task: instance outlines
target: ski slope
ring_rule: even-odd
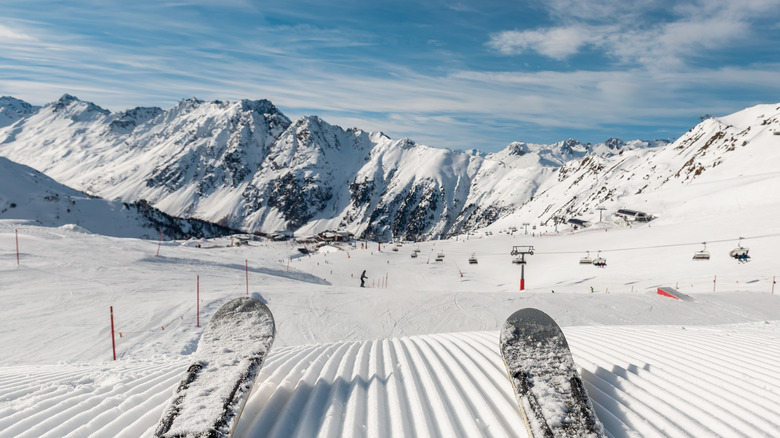
[[[298,437],[483,436],[523,436],[525,429],[496,349],[496,332],[464,332],[280,348],[269,357],[236,431],[238,436]],[[780,419],[777,366],[780,355],[780,324],[776,322],[707,327],[574,327],[564,330],[598,415],[610,436],[776,436]],[[0,413],[0,435],[26,437],[63,436],[140,436],[155,425],[170,394],[188,363],[185,358],[133,359],[114,363],[45,365],[0,368],[0,389],[6,401]]]
[[[773,193],[729,209],[722,205],[692,218],[692,211],[701,212],[701,202],[675,208],[649,224],[621,227],[606,222],[585,230],[539,229],[534,235],[497,228],[446,240],[394,245],[370,242],[324,247],[306,256],[298,251],[299,244],[254,241],[230,247],[231,240],[161,242],[101,236],[70,226],[52,228],[11,220],[0,221],[0,279],[0,437],[148,437],[190,361],[205,323],[226,299],[251,294],[265,300],[277,323],[277,337],[236,431],[239,437],[524,436],[525,430],[498,352],[498,330],[506,317],[521,307],[536,307],[551,315],[563,328],[588,391],[609,436],[779,436],[780,404],[780,290],[773,292],[780,233]],[[509,253],[514,245],[534,245],[525,270],[526,290],[519,291],[520,270]],[[605,269],[578,264],[580,256],[601,250],[608,263]],[[693,298],[689,303],[656,295],[660,286],[674,287]],[[727,256],[738,243],[750,248],[751,262],[741,264]],[[703,262],[690,259],[706,240],[713,259]],[[110,307],[114,313],[117,360],[112,361]],[[358,288],[361,271],[367,270],[369,288]],[[774,184],[779,176],[766,175],[763,184]],[[474,254],[480,263],[467,263]]]

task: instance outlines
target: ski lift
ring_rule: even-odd
[[[579,263],[582,264],[592,264],[593,262],[589,254],[589,252],[588,250],[586,256],[580,259]]]
[[[478,261],[474,252],[468,260],[469,264],[478,264]]]
[[[444,253],[443,252],[439,252],[436,256],[435,261],[443,261],[444,257]]]
[[[710,254],[706,249],[706,242],[703,242],[704,247],[703,250],[695,252],[693,256],[693,260],[709,260],[710,258]]]
[[[513,250],[509,254],[514,256],[512,263],[516,264],[525,265],[526,263],[525,259],[525,255],[534,255],[534,246],[513,246]]]
[[[606,261],[606,259],[601,257],[600,255],[600,251],[599,250],[597,258],[593,260],[592,264],[597,267],[604,268],[607,266]]]
[[[416,252],[412,252],[411,254],[411,258],[416,258],[418,257],[418,253]]]
[[[750,258],[748,254],[749,249],[742,247],[741,243],[742,237],[740,237],[740,241],[737,248],[733,249],[729,254],[732,258],[734,258],[741,263],[749,262]]]

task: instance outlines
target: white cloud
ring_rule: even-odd
[[[553,59],[562,60],[580,52],[585,46],[595,46],[620,63],[631,65],[681,67],[689,63],[686,58],[705,57],[722,49],[748,44],[755,37],[752,23],[756,20],[780,16],[780,0],[747,0],[740,2],[725,0],[695,0],[686,2],[646,1],[629,2],[614,0],[583,1],[577,0],[552,0],[546,3],[550,16],[561,25],[536,29],[503,31],[492,35],[487,45],[507,55],[518,55],[531,50]]]
[[[0,24],[0,42],[11,44],[12,43],[22,41],[32,41],[36,39],[22,32]]]
[[[583,26],[572,26],[533,30],[519,31],[515,30],[502,32],[492,35],[489,45],[505,54],[520,54],[530,49],[548,57],[560,60],[577,53],[582,46],[593,42],[593,33]]]

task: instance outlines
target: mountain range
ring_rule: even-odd
[[[495,154],[428,147],[407,139],[394,140],[382,133],[332,125],[314,115],[292,121],[266,99],[231,102],[185,99],[169,110],[152,107],[113,112],[66,94],[56,101],[39,107],[10,97],[0,97],[0,155],[37,170],[66,186],[111,201],[153,206],[172,217],[192,218],[247,232],[293,231],[303,235],[330,229],[343,229],[365,238],[427,239],[458,234],[486,227],[530,223],[547,227],[577,216],[593,221],[606,209],[608,216],[620,208],[642,208],[649,197],[666,189],[730,177],[752,162],[753,172],[768,171],[780,130],[780,105],[760,105],[726,117],[707,119],[673,142],[611,139],[599,144],[581,143],[572,139],[549,145],[514,142]]]

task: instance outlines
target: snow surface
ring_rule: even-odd
[[[164,242],[157,257],[158,242],[79,233],[67,227],[50,228],[0,220],[0,271],[2,300],[0,334],[0,436],[140,436],[153,428],[188,365],[202,330],[195,326],[196,275],[200,278],[201,324],[227,299],[247,294],[245,265],[249,266],[249,292],[264,297],[277,320],[277,338],[237,427],[237,436],[523,436],[524,428],[498,349],[498,331],[505,318],[520,307],[537,307],[548,313],[562,326],[599,417],[610,436],[777,436],[780,422],[780,378],[776,372],[780,354],[780,301],[771,292],[777,265],[773,256],[780,241],[776,204],[742,209],[754,218],[749,229],[736,222],[661,223],[575,232],[564,228],[557,234],[533,237],[505,232],[404,245],[397,252],[372,242],[302,256],[292,243],[252,242],[245,246],[229,247],[230,239],[205,242],[199,249],[184,242]],[[519,267],[511,263],[511,246],[530,243],[537,249],[525,268],[527,291],[519,291]],[[700,244],[681,245],[701,230],[710,234],[712,257],[708,263],[690,260]],[[589,248],[625,249],[607,254],[607,269],[578,265],[579,257]],[[741,265],[727,256],[740,233],[754,260]],[[690,303],[656,295],[657,286],[675,286],[695,299]],[[109,306],[114,309],[118,361],[112,362]],[[361,270],[369,274],[368,288],[358,288]],[[20,264],[16,265],[15,230],[19,234]],[[447,253],[444,262],[433,261],[438,251]],[[472,253],[480,263],[467,264]],[[419,258],[409,257],[419,247]]]
[[[524,436],[525,428],[498,350],[498,332],[505,319],[518,308],[535,307],[551,315],[563,329],[586,388],[608,436],[780,436],[780,290],[774,291],[780,233],[780,176],[777,160],[776,105],[752,108],[720,120],[708,120],[691,131],[690,139],[702,147],[678,150],[679,143],[650,156],[636,149],[604,162],[590,160],[568,174],[571,184],[545,186],[521,214],[510,215],[481,231],[451,239],[394,245],[360,242],[302,255],[294,243],[250,241],[247,245],[231,246],[233,239],[159,242],[84,233],[76,226],[44,227],[18,217],[0,221],[0,437],[135,437],[151,433],[193,357],[202,329],[196,326],[196,291],[199,284],[201,327],[226,300],[257,293],[274,313],[277,336],[235,432],[240,437]],[[557,208],[579,190],[595,194],[603,181],[619,181],[623,173],[630,182],[606,204],[607,219],[579,231],[560,224],[523,232],[526,216]],[[658,215],[651,223],[620,226],[611,215],[619,205]],[[534,245],[524,271],[527,290],[519,291],[521,267],[511,262],[514,245]],[[683,302],[656,294],[657,287],[673,287],[694,299]],[[738,245],[748,248],[752,261],[741,265],[727,254]],[[577,263],[588,252],[607,258],[605,269]],[[708,262],[691,260],[704,241],[712,257]],[[117,362],[112,361],[110,307],[116,330]],[[603,200],[587,196],[577,205],[593,207]],[[366,270],[368,288],[359,288],[361,271]],[[98,107],[84,117],[106,118]],[[613,173],[591,172],[593,162]],[[434,261],[439,251],[447,255],[442,262]],[[467,263],[473,253],[479,264]]]

